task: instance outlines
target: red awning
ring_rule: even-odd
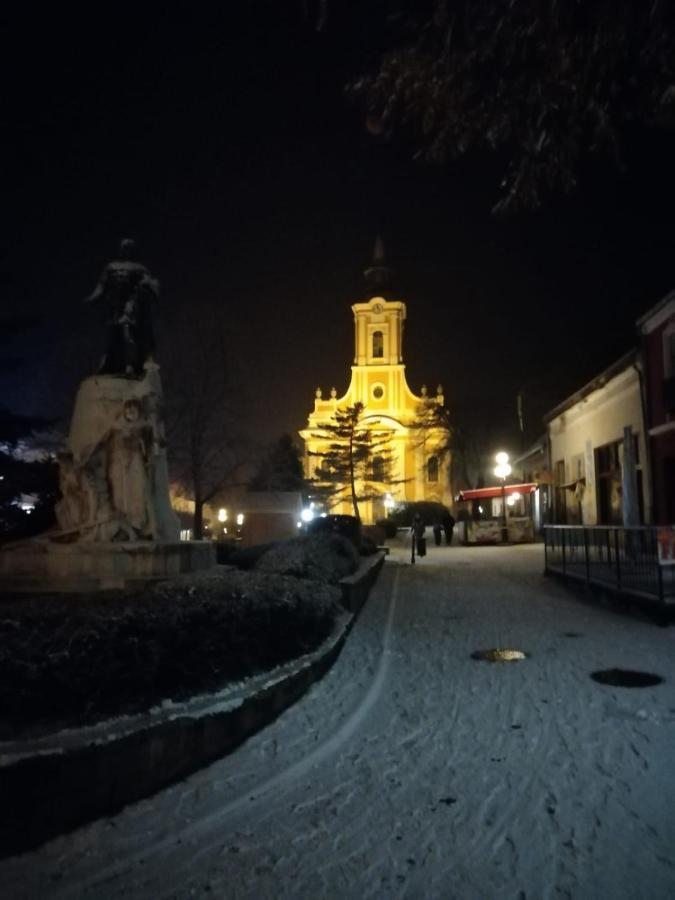
[[[457,497],[457,501],[465,501],[480,500],[501,497],[503,492],[506,496],[518,493],[522,495],[534,493],[538,488],[537,483],[528,483],[524,484],[510,484],[503,487],[501,485],[470,490],[460,491]]]

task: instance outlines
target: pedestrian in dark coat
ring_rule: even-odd
[[[418,556],[422,557],[426,555],[425,525],[422,521],[420,514],[415,514],[411,528],[412,540],[412,552],[411,561],[414,565],[415,559],[415,549]]]
[[[434,542],[437,547],[441,546],[442,538],[442,526],[440,522],[436,521],[432,527],[434,536]]]
[[[444,532],[445,532],[446,543],[449,547],[452,543],[453,535],[455,523],[455,519],[449,512],[444,518],[443,523]]]

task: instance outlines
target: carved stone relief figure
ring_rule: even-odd
[[[120,419],[107,437],[108,479],[110,486],[113,509],[131,526],[140,538],[152,538],[153,527],[151,503],[151,470],[153,451],[153,429],[144,415],[139,401],[131,400],[126,402]]]

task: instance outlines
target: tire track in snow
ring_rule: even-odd
[[[516,871],[520,861],[520,847],[511,833],[514,825],[532,802],[537,781],[543,776],[547,760],[553,750],[555,734],[550,716],[540,719],[539,727],[535,733],[538,764],[506,772],[499,778],[494,779],[477,807],[458,817],[455,827],[464,829],[470,836],[466,841],[461,866],[471,884],[470,872],[478,866],[479,860],[496,857],[500,848],[505,850],[505,864],[512,873]],[[496,681],[491,691],[499,697],[498,706],[502,713],[503,724],[492,723],[493,745],[496,756],[507,756],[511,733],[506,723],[523,721],[523,707],[537,708],[536,696],[541,689],[541,684],[531,685],[525,680],[514,696],[506,678]],[[518,639],[513,640],[520,631],[520,625],[512,610],[499,602],[494,604],[488,628],[484,630],[487,647],[491,638],[494,646],[520,646]],[[496,571],[483,574],[482,591],[493,593],[499,599],[504,593],[504,583],[512,576],[507,569],[501,568]],[[548,684],[551,680],[552,661],[542,651],[543,637],[537,647],[527,646],[527,650],[542,658]],[[456,747],[452,758],[461,773],[462,748]],[[472,592],[470,580],[462,580],[459,586],[469,597]],[[519,594],[525,593],[528,589],[517,581]],[[552,859],[542,860],[542,867],[552,864]],[[535,749],[528,746],[528,753]]]
[[[146,863],[163,852],[170,852],[179,838],[183,843],[199,841],[199,849],[195,851],[190,862],[191,875],[199,859],[223,841],[220,832],[214,840],[204,842],[223,819],[230,817],[241,809],[263,799],[272,791],[281,790],[336,753],[360,728],[381,696],[387,677],[392,656],[390,644],[399,590],[400,569],[396,568],[391,594],[389,600],[380,656],[374,677],[363,700],[333,735],[301,759],[271,777],[255,788],[249,790],[208,814],[187,824],[179,831],[174,830],[164,838],[110,866],[98,870],[96,875],[71,886],[61,893],[55,892],[54,898],[80,898],[88,891],[97,889],[141,863]],[[175,882],[171,893],[177,889]]]

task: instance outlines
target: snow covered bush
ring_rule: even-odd
[[[319,532],[282,542],[271,548],[260,557],[255,566],[256,571],[281,574],[332,584],[336,584],[343,578],[354,573],[359,566],[359,555],[353,544],[345,538],[335,533],[323,533]]]
[[[208,692],[293,659],[318,647],[331,631],[340,609],[339,587],[273,574],[217,569],[183,581],[165,582],[142,591],[84,595],[58,595],[10,598],[6,594],[0,602],[0,739],[84,724],[115,715],[143,711],[166,699],[180,700],[202,692]]]

